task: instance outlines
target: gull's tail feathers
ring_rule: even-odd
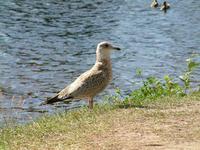
[[[58,102],[63,101],[68,99],[72,99],[73,97],[68,96],[70,97],[60,98],[59,97],[58,93],[56,96],[55,94],[55,96],[51,98],[46,98],[48,99],[41,104],[40,105],[52,104]]]

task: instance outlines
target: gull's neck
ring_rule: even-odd
[[[102,63],[106,62],[110,62],[110,52],[108,51],[103,51],[101,52],[98,48],[96,51],[96,62],[102,62]]]

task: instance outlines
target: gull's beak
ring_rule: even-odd
[[[112,45],[112,49],[117,50],[121,50],[121,48],[113,46]]]

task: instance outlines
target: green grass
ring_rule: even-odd
[[[197,107],[195,107],[195,101],[200,101],[200,91],[187,96],[185,91],[189,89],[191,81],[190,79],[192,72],[199,64],[190,59],[188,62],[187,69],[181,79],[185,85],[181,86],[178,82],[175,82],[170,76],[166,76],[161,80],[154,77],[150,77],[145,80],[143,79],[141,70],[137,70],[137,75],[142,79],[143,86],[133,91],[123,99],[120,90],[116,88],[116,95],[108,97],[107,101],[104,103],[96,105],[92,111],[89,110],[85,107],[75,110],[50,116],[45,116],[34,122],[22,126],[18,125],[15,127],[7,127],[0,129],[0,149],[91,149],[90,145],[94,145],[94,139],[100,137],[101,140],[102,135],[107,135],[111,130],[111,134],[116,133],[115,128],[119,128],[119,125],[127,127],[122,129],[119,134],[125,130],[128,132],[133,132],[128,130],[133,128],[128,125],[133,123],[137,124],[138,120],[142,122],[147,119],[146,127],[150,124],[155,125],[155,122],[162,125],[162,122],[173,122],[173,120],[179,120],[181,115],[183,121],[187,116],[196,117],[194,120],[198,120],[199,113]],[[189,128],[194,127],[195,133],[192,129],[190,135],[179,135],[192,138],[195,137],[200,138],[196,133],[200,133],[198,126],[197,128],[198,122]],[[118,149],[113,142],[111,137],[111,143],[105,141],[101,144],[106,147],[111,145]],[[184,105],[189,104],[194,102],[194,109],[192,104],[190,112]],[[159,131],[165,132],[161,128],[157,130],[155,126],[152,131],[162,135]],[[179,111],[171,109],[178,107],[183,106]],[[165,135],[171,134],[175,131],[170,131]],[[170,111],[160,111],[168,109]],[[186,126],[184,130],[189,129]],[[186,121],[190,122],[190,118]],[[134,131],[138,133],[138,130]],[[138,129],[140,128],[140,123]],[[171,125],[175,125],[168,123]]]
[[[130,117],[136,115],[141,115],[144,117],[149,117],[148,110],[155,108],[159,110],[178,106],[179,104],[183,104],[187,102],[200,100],[200,93],[198,92],[191,95],[183,97],[179,97],[175,96],[167,97],[167,96],[161,99],[157,99],[157,101],[149,101],[145,103],[146,108],[130,107],[127,109],[122,109],[118,106],[120,105],[100,104],[95,106],[93,111],[89,111],[86,107],[80,109],[69,112],[57,114],[52,116],[45,116],[34,122],[29,124],[10,128],[8,127],[0,130],[0,149],[20,149],[24,148],[29,149],[48,149],[53,148],[58,149],[73,148],[73,146],[80,145],[80,143],[87,143],[88,139],[85,137],[90,137],[94,135],[98,135],[106,132],[112,128],[113,124],[113,119],[117,121],[122,119],[124,114],[118,112],[122,112],[125,110],[129,110],[133,113],[128,114],[126,117]],[[163,118],[164,114],[158,111],[151,114],[151,116]]]
[[[95,132],[98,132],[104,129],[100,127],[98,128],[90,124],[95,124],[101,118],[97,118],[97,117],[100,113],[102,116],[105,112],[107,113],[112,110],[111,107],[107,106],[96,106],[92,112],[88,111],[88,109],[86,108],[81,108],[81,109],[65,113],[62,113],[51,116],[45,116],[35,122],[22,126],[18,126],[14,128],[5,128],[0,130],[0,145],[4,148],[12,146],[17,147],[18,145],[22,145],[19,147],[27,146],[27,143],[30,148],[42,143],[47,145],[56,142],[56,138],[61,138],[59,137],[64,135],[68,136],[62,138],[67,138],[67,145],[69,144],[73,144],[74,140],[78,138],[81,138],[90,131],[95,129]]]

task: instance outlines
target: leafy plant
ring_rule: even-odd
[[[194,55],[192,56],[190,56],[192,57],[186,60],[187,64],[187,69],[183,75],[179,76],[179,78],[183,81],[184,85],[184,88],[185,90],[189,89],[191,85],[190,86],[191,82],[191,77],[192,73],[194,70],[195,69],[199,66],[200,66],[200,63],[199,62],[195,62],[194,59],[194,57],[199,56],[200,55]]]
[[[124,103],[131,105],[140,106],[140,107],[143,106],[144,102],[147,100],[148,100],[152,101],[157,99],[158,98],[166,96],[173,96],[171,95],[183,96],[185,95],[184,90],[178,83],[174,82],[172,78],[171,79],[168,75],[164,77],[164,82],[160,82],[162,81],[155,77],[149,77],[144,81],[143,82],[143,86],[138,89],[133,91],[125,98]]]
[[[126,107],[133,106],[140,107],[144,107],[144,104],[148,101],[154,101],[159,98],[167,96],[176,96],[181,97],[186,95],[186,89],[190,89],[191,79],[191,74],[193,73],[194,69],[200,65],[200,63],[194,61],[192,56],[191,58],[187,59],[187,69],[183,75],[179,78],[184,82],[184,86],[180,86],[182,85],[178,83],[180,82],[175,82],[173,78],[166,74],[162,80],[157,78],[153,76],[146,78],[148,79],[143,79],[142,74],[142,70],[138,68],[136,70],[136,75],[140,78],[142,82],[142,86],[138,89],[132,91],[129,95],[122,99],[122,95],[120,90],[118,87],[115,91],[115,95],[114,95],[107,97],[107,101],[108,100],[110,104],[115,104],[115,106]]]

